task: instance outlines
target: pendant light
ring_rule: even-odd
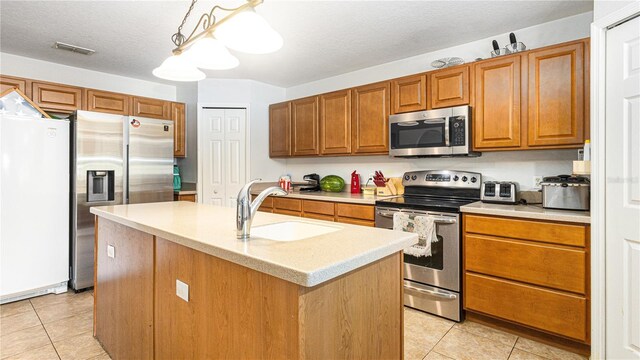
[[[239,60],[229,52],[227,48],[218,40],[209,35],[199,40],[185,52],[183,54],[188,60],[197,67],[202,69],[223,70],[231,69],[237,67],[239,64]]]
[[[215,36],[227,46],[231,49],[247,53],[256,54],[264,54],[274,52],[281,48],[283,44],[283,39],[267,22],[264,18],[257,14],[253,8],[249,8],[237,14],[236,16],[221,23],[215,31]]]
[[[163,62],[160,67],[155,68],[152,73],[155,76],[163,79],[175,81],[198,81],[206,78],[206,74],[198,69],[183,55],[172,55]]]

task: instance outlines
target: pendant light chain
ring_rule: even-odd
[[[185,24],[187,20],[197,1],[198,0],[192,0],[192,1],[188,10],[183,19],[181,24],[179,25],[177,33],[176,33],[171,37],[172,41],[176,46],[180,46],[186,40],[185,36],[181,33],[181,30]]]

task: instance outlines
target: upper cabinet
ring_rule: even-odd
[[[4,93],[7,89],[16,88],[18,89],[27,96],[31,98],[31,89],[29,81],[30,80],[18,78],[1,75],[0,78],[0,94]]]
[[[269,153],[270,157],[286,157],[291,155],[291,102],[285,102],[277,104],[273,104],[269,106]]]
[[[352,90],[343,90],[326,94],[319,95],[320,115],[320,153],[323,155],[349,155],[351,152],[351,102]]]
[[[32,84],[32,89],[31,94],[33,102],[44,110],[54,112],[65,113],[69,113],[82,108],[82,89],[77,87],[34,81]]]
[[[384,154],[388,153],[388,120],[390,113],[390,81],[382,82],[358,87],[353,89],[352,102],[352,152],[356,154]]]
[[[545,146],[580,145],[584,143],[585,124],[587,124],[585,110],[585,71],[589,71],[585,65],[585,44],[581,42],[530,51],[527,56],[528,64],[528,145],[532,147]]]
[[[482,151],[486,149],[517,148],[521,145],[521,62],[519,56],[511,56],[482,61],[474,64],[475,104],[472,118],[474,141],[473,146],[475,150]]]
[[[140,97],[136,96],[131,96],[131,106],[130,115],[144,117],[163,119],[170,119],[171,103],[163,100]]]
[[[171,105],[171,118],[174,124],[174,157],[186,157],[186,120],[185,103],[177,103],[173,102]]]
[[[470,101],[470,88],[469,81],[470,65],[462,65],[435,71],[429,73],[430,101],[430,109],[467,105]]]
[[[392,113],[394,114],[417,111],[426,110],[427,108],[427,82],[426,75],[423,74],[419,74],[392,80],[391,82],[392,100]]]
[[[90,111],[103,112],[122,115],[129,115],[129,104],[130,100],[128,95],[90,89],[85,89],[86,110]]]
[[[318,136],[318,96],[311,97],[292,101],[291,106],[291,113],[292,155],[295,156],[319,155]]]

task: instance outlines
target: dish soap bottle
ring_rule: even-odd
[[[176,165],[174,165],[173,170],[173,177],[174,175],[173,182],[173,189],[177,191],[179,191],[181,188],[181,178],[179,172],[179,167]]]

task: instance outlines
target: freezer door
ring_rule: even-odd
[[[129,204],[156,202],[173,201],[173,133],[174,129],[172,121],[135,117],[129,117],[125,130],[128,140],[125,150],[128,154],[128,160],[126,181],[128,186],[127,198]]]
[[[69,275],[69,220],[69,122],[63,120],[41,119],[5,115],[0,117],[0,158],[1,162],[0,199],[0,303],[31,294],[36,290],[46,290],[54,286],[66,285]]]
[[[83,111],[77,111],[73,118],[72,125],[73,138],[72,143],[72,246],[72,277],[71,284],[73,288],[77,290],[93,286],[94,262],[94,215],[90,213],[89,208],[93,206],[115,205],[123,204],[123,185],[124,169],[123,140],[123,125],[127,117],[123,116]],[[95,185],[102,185],[107,193],[97,197],[95,193],[99,187]],[[89,187],[93,190],[93,194],[88,194]]]

